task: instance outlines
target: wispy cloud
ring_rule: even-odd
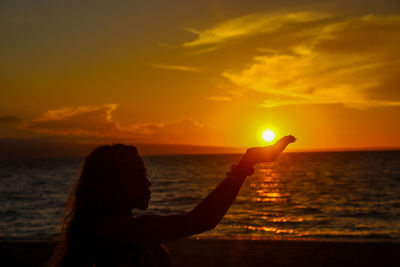
[[[186,47],[194,47],[206,45],[213,45],[235,39],[276,31],[286,26],[296,24],[309,22],[324,19],[330,17],[330,15],[321,13],[311,12],[294,12],[296,13],[279,14],[257,13],[244,16],[228,20],[220,23],[210,28],[203,31],[188,29],[187,30],[197,35],[197,39],[183,44]]]
[[[218,47],[220,46],[211,46],[213,47],[208,47],[204,49],[195,50],[191,52],[187,53],[187,55],[194,55],[203,54],[215,51],[220,48]]]
[[[186,71],[189,72],[198,72],[202,71],[198,68],[190,66],[178,65],[159,64],[158,64],[151,64],[149,65],[155,68],[158,68],[170,70]]]
[[[259,106],[266,107],[274,107],[282,105],[305,104],[325,104],[340,103],[352,107],[400,106],[400,95],[398,91],[398,83],[400,75],[400,55],[397,50],[400,45],[400,16],[378,16],[371,15],[320,25],[317,29],[307,24],[297,29],[297,35],[304,35],[300,42],[298,39],[288,43],[286,48],[291,53],[282,53],[273,49],[264,48],[265,55],[254,56],[252,61],[245,69],[224,71],[222,75],[239,87],[266,93],[269,97]]]
[[[211,96],[206,99],[217,102],[224,102],[229,101],[233,98],[226,96]]]
[[[112,119],[112,113],[118,106],[118,104],[106,104],[108,105],[96,106],[70,106],[57,109],[49,110],[40,115],[37,119],[25,123],[25,129],[34,131],[38,133],[57,135],[65,136],[68,135],[105,137],[106,136],[120,136],[120,124]]]
[[[51,110],[49,110],[45,112],[38,118],[37,118],[36,122],[40,122],[47,121],[45,122],[54,121],[58,121],[65,120],[71,117],[78,116],[76,115],[84,114],[101,110],[106,110],[106,118],[107,120],[111,120],[111,112],[115,110],[118,106],[118,104],[106,104],[108,105],[100,106],[76,106],[78,107],[72,106],[64,107],[59,109]]]
[[[24,128],[26,130],[48,135],[66,137],[83,137],[98,138],[110,140],[118,140],[147,143],[193,143],[193,140],[204,140],[210,133],[214,131],[213,127],[207,123],[201,122],[188,117],[183,117],[176,120],[161,122],[152,122],[128,124],[122,125],[112,117],[112,113],[118,107],[117,103],[98,106],[89,106],[63,107],[58,109],[50,110],[45,112],[35,120],[25,123]]]

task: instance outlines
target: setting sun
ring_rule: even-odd
[[[267,129],[269,130],[265,130],[262,135],[263,139],[268,142],[272,141],[272,139],[273,141],[275,137],[275,133],[271,130]]]

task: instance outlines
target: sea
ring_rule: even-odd
[[[193,237],[196,238],[237,239],[285,239],[340,240],[383,240],[400,241],[400,151],[352,151],[350,152],[326,152],[284,153],[275,162],[256,165],[256,172],[247,179],[233,204],[216,228]],[[0,161],[0,240],[48,240],[57,236],[62,212],[72,183],[79,175],[84,159],[78,158],[68,159],[14,159]],[[145,211],[133,210],[134,216],[146,213],[154,213],[163,215],[176,214],[191,210],[224,179],[232,164],[238,162],[240,154],[215,154],[213,155],[187,155],[149,156],[143,157],[147,166],[152,192],[149,209]]]

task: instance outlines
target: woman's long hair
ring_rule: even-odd
[[[87,157],[84,163],[80,176],[75,182],[71,189],[64,213],[61,225],[61,234],[58,238],[58,245],[47,265],[50,266],[93,266],[95,254],[95,235],[94,230],[95,224],[111,216],[113,211],[113,207],[117,204],[119,192],[118,181],[122,170],[128,160],[132,164],[142,161],[137,151],[136,147],[120,144],[99,146],[91,152]]]

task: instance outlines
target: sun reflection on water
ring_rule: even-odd
[[[258,183],[254,183],[250,185],[255,188],[255,194],[252,198],[252,201],[259,202],[271,202],[276,203],[280,202],[287,201],[287,196],[288,198],[290,194],[282,192],[281,187],[279,174],[271,168],[261,168],[257,170],[257,177],[262,180]]]
[[[275,212],[273,211],[283,210],[290,205],[291,195],[290,191],[286,189],[284,183],[281,178],[279,171],[269,164],[269,166],[261,165],[256,171],[250,186],[249,196],[252,202],[263,204],[261,203],[270,203],[265,206],[259,206],[263,210],[258,210],[248,217],[248,218],[252,220],[252,225],[236,225],[235,228],[239,228],[246,229],[252,233],[256,234],[262,232],[266,234],[266,236],[277,235],[281,236],[298,235],[293,224],[297,224],[305,220],[305,218],[293,216],[289,216],[282,212]],[[271,210],[270,212],[266,212],[265,207]]]
[[[293,229],[279,229],[275,227],[264,227],[248,226],[244,225],[246,226],[236,226],[236,228],[243,228],[248,229],[254,231],[275,232],[273,233],[287,233],[291,234],[295,233],[295,230]]]

